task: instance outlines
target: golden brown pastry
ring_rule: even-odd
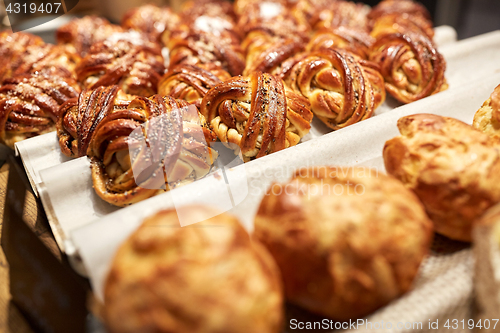
[[[306,42],[308,38],[309,29],[308,25],[301,24],[289,9],[283,1],[262,1],[260,2],[249,2],[245,7],[245,12],[239,17],[238,24],[238,30],[244,37],[248,37],[250,33],[254,32],[267,34],[273,37],[278,37],[282,39],[294,39]]]
[[[326,6],[322,7],[319,11],[315,12],[310,22],[313,29],[329,28],[346,27],[364,31],[368,31],[368,21],[367,16],[370,11],[370,7],[361,3],[356,3],[349,1],[336,0],[338,1],[330,1]]]
[[[149,98],[139,97],[130,102],[126,109],[119,109],[107,114],[98,125],[90,141],[88,153],[92,161],[92,172],[93,186],[97,194],[106,202],[121,207],[132,204],[182,185],[188,184],[208,174],[218,155],[209,145],[216,138],[195,106],[187,109],[188,103],[168,96],[155,95]],[[131,133],[138,128],[137,134]],[[138,137],[139,132],[143,137]],[[147,121],[148,125],[142,125]]]
[[[398,122],[398,127],[402,135],[386,142],[383,154],[387,172],[403,182],[407,188],[413,190],[423,203],[429,216],[434,223],[436,232],[456,240],[471,242],[471,229],[475,220],[481,216],[485,210],[500,201],[500,152],[497,141],[487,135],[456,119],[427,114],[419,114],[401,118]]]
[[[23,55],[16,61],[8,65],[17,67],[13,71],[13,76],[28,73],[44,73],[50,76],[55,75],[75,79],[76,75],[75,71],[77,66],[81,60],[80,56],[75,53],[65,46],[63,45],[57,45],[45,44],[40,46],[36,45],[32,46],[28,46]]]
[[[212,64],[217,66],[228,72],[232,75],[238,75],[242,73],[245,65],[245,61],[243,53],[240,47],[239,39],[232,34],[226,34],[218,35],[203,31],[193,30],[186,34],[176,35],[175,33],[166,45],[170,52],[170,62],[169,69],[179,64],[199,65],[200,64]]]
[[[416,196],[395,179],[366,168],[316,167],[297,171],[293,178],[285,183],[274,183],[264,197],[257,212],[253,237],[263,243],[275,259],[282,273],[287,300],[317,314],[339,320],[360,318],[387,304],[409,290],[421,263],[428,252],[432,239],[432,225]]]
[[[375,21],[384,16],[389,15],[395,14],[400,16],[404,16],[408,15],[411,19],[415,21],[419,21],[423,19],[431,23],[431,16],[427,9],[421,4],[415,1],[411,0],[383,0],[368,13],[368,18],[370,22],[370,26],[373,27],[375,23]]]
[[[120,33],[115,33],[108,37],[104,42],[117,43],[120,41],[124,41],[129,42],[137,46],[143,46],[149,49],[155,50],[155,53],[161,49],[161,45],[158,41],[153,39],[150,35],[134,30],[130,30]],[[163,57],[163,49],[162,52]]]
[[[410,14],[392,13],[380,17],[374,21],[371,35],[375,38],[377,38],[387,34],[412,32],[422,34],[432,39],[434,35],[433,23],[422,16],[411,16]]]
[[[229,79],[231,76],[225,71],[214,65],[204,65],[196,66],[184,64],[181,64],[169,69],[169,71],[164,75],[159,84],[158,89],[158,94],[165,96],[168,95],[178,99],[183,99],[189,103],[194,104],[199,108],[202,99],[211,88],[225,80]]]
[[[257,332],[262,333],[280,333],[284,315],[282,286],[278,269],[269,254],[261,244],[253,242],[235,217],[224,213],[192,226],[181,227],[176,210],[164,210],[146,219],[143,223],[118,250],[105,283],[105,321],[109,331],[115,333],[150,332],[203,333],[218,333],[222,332],[241,333]],[[183,216],[194,219],[213,212],[213,208],[201,206],[181,207]]]
[[[317,117],[329,127],[336,130],[342,128],[371,117],[376,109],[385,99],[384,81],[375,64],[358,58],[351,54],[341,50],[326,49],[314,52],[306,52],[293,57],[282,64],[281,71],[277,73],[292,90],[306,97],[311,104],[311,109]]]
[[[26,74],[35,73],[49,75],[56,75],[66,77],[75,77],[74,69],[80,60],[79,56],[64,46],[56,46],[49,44],[45,44],[39,37],[26,33],[20,32],[16,33],[0,32],[0,60],[3,64],[0,69],[0,82],[7,78]]]
[[[281,1],[265,1],[251,3],[246,6],[244,15],[239,16],[237,31],[243,35],[244,39],[242,45],[247,56],[254,44],[257,48],[266,42],[268,47],[272,47],[274,43],[284,40],[292,39],[299,42],[308,42],[308,26],[300,23],[285,6]]]
[[[180,24],[172,31],[166,31],[162,36],[162,41],[165,46],[169,47],[170,40],[175,39],[185,39],[188,35],[199,32],[203,34],[207,33],[218,38],[229,40],[230,43],[239,44],[240,36],[235,30],[236,22],[237,18],[234,12],[232,4],[228,1],[214,0],[191,0],[184,3],[179,14],[180,18]]]
[[[305,44],[308,39],[308,35],[307,27],[299,25],[299,23],[282,2],[271,2],[265,1],[263,2],[249,3],[246,7],[245,14],[240,17],[238,24],[238,31],[243,34],[244,38],[242,42],[242,47],[246,56],[246,65],[243,75],[248,75],[255,71],[267,72],[272,73],[280,66],[283,61],[304,50]]]
[[[169,33],[165,32],[162,37],[163,44],[169,47],[169,42],[173,39],[184,39],[197,33],[213,35],[215,39],[220,39],[224,41],[224,43],[235,44],[239,44],[241,39],[240,35],[236,30],[236,24],[232,21],[227,21],[219,17],[214,17],[203,15],[189,20],[185,20],[173,31]]]
[[[309,28],[307,24],[303,24],[299,21],[297,19],[283,1],[254,1],[245,5],[244,13],[238,18],[238,29],[244,36],[248,34],[248,32],[256,29],[269,30],[274,35],[279,35],[284,38],[289,38],[298,37],[291,34],[292,32],[301,33],[307,33]]]
[[[67,44],[78,54],[82,57],[86,56],[92,45],[98,42],[101,42],[105,40],[114,33],[122,33],[124,29],[117,25],[112,24],[107,20],[103,18],[94,16],[84,16],[86,17],[74,19],[65,25],[61,26],[56,32],[56,38],[59,44]]]
[[[446,67],[446,62],[443,56],[439,53],[431,40],[424,35],[416,33],[409,32],[404,34],[391,34],[380,37],[373,45],[371,51],[370,60],[380,65],[381,74],[383,75],[387,92],[402,103],[410,103],[428,96],[435,94],[448,88],[444,75]]]
[[[328,5],[332,1],[328,0],[297,0],[296,4],[292,10],[291,9],[292,14],[297,20],[302,25],[307,25],[312,30],[312,26],[311,24],[313,20],[313,16],[324,7]]]
[[[291,56],[295,53],[303,50],[303,44],[307,37],[304,28],[299,26],[299,24],[291,14],[283,1],[250,1],[245,0],[239,1],[235,4],[236,10],[241,11],[237,26],[235,30],[243,39],[241,46],[243,52],[246,58],[246,63],[243,75],[247,76],[256,71],[271,72],[284,60]]]
[[[247,49],[246,65],[243,75],[249,75],[254,72],[265,72],[274,74],[280,71],[282,63],[286,60],[303,51],[304,51],[304,43],[293,38],[285,39],[275,38],[267,34],[257,34],[257,31],[253,31],[245,40],[243,45],[249,42]]]
[[[342,26],[364,31],[368,29],[368,23],[367,14],[371,11],[368,6],[361,4],[357,4],[350,1],[332,0],[298,0],[296,5],[293,10],[293,14],[301,24],[308,24],[311,29],[334,28]]]
[[[2,31],[0,34],[0,60],[2,64],[0,67],[0,83],[4,79],[12,76],[14,71],[22,62],[22,58],[26,51],[26,48],[30,46],[42,46],[45,44],[40,37],[27,33],[21,32],[14,33],[7,31]]]
[[[217,66],[234,76],[242,73],[244,66],[244,56],[240,47],[240,35],[235,29],[237,19],[231,3],[227,1],[215,0],[192,0],[184,3],[180,11],[181,23],[173,32],[165,32],[162,37],[163,43],[170,52],[170,68],[180,64],[185,64],[201,66]]]
[[[180,17],[168,7],[159,7],[152,4],[149,4],[130,9],[123,17],[121,25],[126,30],[131,29],[142,33],[148,35],[151,40],[159,41],[162,34],[166,31],[173,31],[180,23]]]
[[[305,98],[286,89],[280,79],[268,73],[255,72],[246,77],[240,76],[231,78],[211,89],[202,100],[200,111],[209,123],[217,135],[220,141],[237,145],[241,150],[242,156],[245,162],[255,159],[297,144],[303,136],[309,132],[312,116],[308,102]]]
[[[476,113],[474,117],[473,123],[473,127],[483,132],[496,139],[500,139],[500,85],[495,88],[495,89],[488,100],[486,100],[480,109]]]
[[[30,74],[18,76],[4,80],[2,85],[0,85],[0,141],[11,148],[14,148],[15,143],[31,137],[49,132],[54,130],[59,108],[63,103],[72,98],[78,96],[79,88],[77,84],[73,79],[56,76],[48,76],[40,74]]]
[[[78,98],[73,98],[62,105],[59,110],[57,125],[57,134],[61,152],[68,157],[79,157],[88,155],[88,147],[96,129],[106,115],[116,110],[125,109],[134,97],[124,93],[116,86],[108,86],[106,87],[99,87],[94,90],[85,90],[80,94]]]
[[[255,19],[250,16],[246,16],[241,18],[238,25],[238,30],[245,36],[242,42],[242,46],[245,51],[245,54],[248,54],[254,46],[258,47],[264,44],[270,46],[274,43],[284,40],[292,39],[298,42],[307,43],[309,39],[307,35],[308,31],[299,26],[293,17],[289,15],[280,15],[267,20]],[[245,21],[248,17],[249,21]]]
[[[278,11],[290,7],[287,1],[283,0],[234,0],[234,10],[238,16],[248,15],[249,11],[255,10],[258,7],[263,5],[262,12],[265,15],[272,15]]]
[[[368,60],[371,46],[375,41],[369,34],[362,30],[345,27],[341,26],[333,29],[324,28],[319,30],[314,34],[306,48],[307,51],[318,51],[323,48],[340,49],[345,50],[356,55],[361,58]]]
[[[87,89],[94,89],[101,86],[119,85],[124,92],[128,94],[143,96],[148,97],[156,93],[158,83],[165,70],[160,49],[151,47],[147,44],[142,45],[138,45],[126,40],[119,40],[117,41],[105,41],[93,45],[88,54],[81,62],[76,69],[77,77],[78,81]]]
[[[234,11],[232,3],[230,1],[218,0],[191,0],[183,3],[180,13],[183,21],[188,21],[193,20],[201,16],[213,17],[217,17],[225,21],[231,22],[233,23],[237,21],[237,17]]]

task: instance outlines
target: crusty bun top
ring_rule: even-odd
[[[105,314],[107,325],[111,332],[163,332],[190,333],[205,332],[276,333],[280,331],[283,314],[283,299],[278,269],[269,254],[260,244],[250,241],[249,236],[235,217],[228,214],[221,214],[199,223],[181,228],[178,215],[195,222],[201,216],[214,213],[213,209],[199,206],[183,207],[182,212],[171,210],[162,211],[146,219],[143,224],[120,248],[113,262],[105,287]]]
[[[466,124],[456,119],[427,114],[418,114],[400,118],[397,125],[402,135],[386,142],[383,155],[387,172],[402,181],[406,186],[414,191],[423,203],[430,217],[433,221],[437,232],[456,240],[471,241],[471,224],[488,208],[500,200],[500,151],[496,140]]]
[[[313,312],[339,320],[362,317],[393,300],[409,289],[421,262],[428,251],[432,236],[432,226],[416,196],[395,179],[366,168],[355,168],[318,167],[299,170],[289,182],[273,184],[262,200],[255,222],[254,236],[268,248],[280,267],[284,281],[286,296],[288,300]]]

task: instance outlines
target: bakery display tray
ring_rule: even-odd
[[[193,183],[124,208],[113,207],[102,200],[93,192],[89,160],[85,157],[71,160],[61,155],[55,132],[44,135],[16,144],[16,151],[20,155],[32,186],[39,194],[58,245],[68,256],[77,271],[89,277],[96,296],[102,300],[103,282],[118,246],[137,228],[144,218],[161,210],[189,204],[204,204],[213,206],[236,215],[248,231],[252,232],[254,216],[264,193],[273,181],[286,181],[297,168],[319,165],[363,166],[385,171],[381,155],[384,142],[399,134],[396,124],[400,117],[417,113],[430,113],[456,118],[468,123],[472,122],[473,115],[500,82],[500,31],[498,31],[439,47],[447,62],[446,77],[450,86],[449,90],[404,106],[390,98],[377,112],[375,117],[332,133],[316,120],[310,134],[301,144],[226,171],[226,178],[218,172]],[[473,299],[473,256],[468,246],[437,236],[432,253],[423,264],[413,290],[364,319],[373,322],[403,322],[422,323],[424,330],[430,321],[472,317]],[[287,315],[302,321],[315,320],[308,313],[289,307]],[[384,332],[410,332],[414,330],[394,330]],[[372,332],[368,329],[359,329],[355,332]]]
[[[318,138],[240,166],[225,173],[234,175],[229,181],[229,190],[221,177],[211,176],[191,184],[108,214],[97,221],[85,224],[70,231],[72,246],[78,251],[97,297],[102,299],[103,283],[116,249],[140,224],[144,218],[161,210],[191,204],[204,204],[226,210],[238,217],[249,232],[253,230],[253,220],[263,195],[273,181],[286,181],[298,168],[318,165],[361,166],[375,168],[380,172],[384,172],[382,150],[385,142],[398,135],[397,120],[401,117],[417,113],[429,113],[456,118],[470,124],[475,113],[500,81],[499,72],[408,105],[403,106],[392,111]],[[412,291],[366,318],[372,322],[420,322],[428,326],[428,320],[441,320],[472,317],[473,282],[473,262],[471,250],[466,244],[452,241],[437,235],[432,252],[423,264]],[[227,192],[237,193],[233,200],[237,203],[234,207],[228,207]],[[293,318],[303,317],[307,319],[309,315],[297,310]],[[84,172],[89,166],[83,166],[74,173]],[[42,170],[42,180],[49,179]],[[356,332],[371,332],[359,328]],[[84,196],[80,191],[79,198]]]

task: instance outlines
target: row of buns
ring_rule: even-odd
[[[234,3],[217,0],[188,1],[178,14],[167,7],[146,5],[130,10],[118,26],[102,18],[89,16],[73,20],[56,31],[58,45],[50,45],[27,33],[1,33],[0,57],[7,64],[0,74],[0,141],[12,147],[17,141],[57,129],[61,153],[73,158],[87,156],[91,159],[94,188],[102,199],[114,205],[125,206],[203,177],[209,173],[218,155],[209,145],[218,139],[247,162],[295,145],[310,131],[313,115],[335,131],[371,117],[386,98],[386,91],[405,104],[446,89],[445,62],[432,42],[433,32],[429,14],[422,5],[410,0],[398,1],[386,0],[373,8],[347,1],[302,0],[295,3],[277,0],[241,0]],[[166,166],[162,157],[148,169],[149,179],[160,173],[164,175],[164,184],[145,189],[154,181],[139,182],[133,171],[144,163],[131,157],[131,147],[142,145],[129,137],[135,130],[143,129],[145,144],[149,147],[159,144],[145,130],[149,121],[157,116],[176,120],[163,134],[171,139],[162,143],[172,145],[159,150],[172,153]],[[186,111],[189,104],[197,108],[198,116]]]

